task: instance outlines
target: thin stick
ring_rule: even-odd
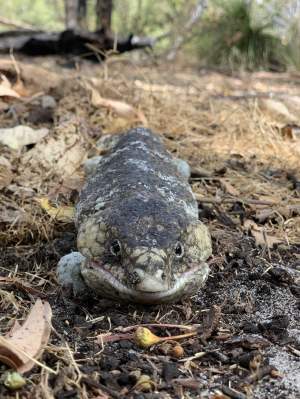
[[[280,205],[280,202],[261,200],[250,199],[236,198],[211,198],[203,197],[196,193],[195,194],[196,198],[198,202],[216,204],[220,204],[227,203],[229,204],[237,202],[241,202],[245,204],[254,205],[264,205],[269,206]]]
[[[196,326],[190,326],[174,324],[161,324],[149,323],[145,323],[147,324],[134,325],[127,327],[122,328],[121,331],[123,332],[127,332],[133,330],[134,330],[138,327],[148,327],[167,328],[176,328],[184,330],[189,330],[187,331],[196,330],[194,329],[198,327]]]
[[[191,337],[196,335],[199,333],[196,331],[192,331],[194,332],[191,332],[175,336],[159,337],[160,339],[158,343],[162,343],[160,342],[166,341],[179,340],[179,339]]]

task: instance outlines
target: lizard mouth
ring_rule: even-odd
[[[209,270],[208,264],[204,262],[192,266],[188,271],[180,274],[176,279],[174,284],[168,289],[161,291],[151,292],[139,291],[124,284],[111,273],[103,268],[103,264],[94,260],[90,260],[87,266],[82,270],[82,274],[87,284],[100,295],[111,298],[125,300],[129,302],[137,302],[147,304],[153,304],[173,302],[180,299],[186,295],[190,295],[196,292],[205,282],[208,276]]]

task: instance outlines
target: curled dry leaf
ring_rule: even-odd
[[[262,108],[268,111],[273,115],[278,118],[283,119],[289,122],[295,122],[297,121],[297,117],[293,114],[292,114],[284,103],[280,101],[271,99],[261,99],[261,104]]]
[[[63,206],[55,207],[50,205],[49,200],[48,198],[43,197],[41,198],[37,198],[35,199],[47,213],[48,215],[57,220],[63,222],[73,222],[74,218],[75,208],[70,206]]]
[[[282,243],[283,240],[281,238],[268,234],[263,227],[259,226],[253,221],[247,219],[244,223],[244,229],[248,231],[254,238],[257,246],[272,248],[276,244]]]
[[[13,76],[17,81],[16,86],[18,87],[13,87],[19,94],[24,95],[21,91],[23,91],[24,87],[20,91],[21,88],[19,82],[24,82],[26,89],[26,95],[31,95],[36,92],[47,91],[52,88],[56,87],[60,83],[63,78],[61,74],[55,73],[51,71],[40,66],[29,63],[28,64],[18,61],[16,71],[16,62],[12,60],[6,60],[2,59],[4,60],[0,60],[0,71],[5,74],[9,76]]]
[[[104,107],[109,109],[113,111],[121,117],[129,119],[134,119],[138,120],[143,123],[146,127],[148,124],[147,120],[145,116],[141,111],[137,110],[131,105],[121,101],[104,98],[100,95],[98,91],[90,86],[88,86],[91,91],[91,102],[93,106],[98,107]]]
[[[0,361],[16,369],[18,372],[23,373],[32,369],[38,362],[37,360],[41,355],[50,337],[52,312],[51,308],[48,302],[42,302],[39,298],[31,309],[31,310],[22,326],[13,329],[4,337],[0,336]]]
[[[45,128],[35,130],[28,126],[23,125],[19,125],[13,128],[6,128],[0,129],[0,143],[1,143],[15,150],[20,150],[23,146],[36,143],[43,139],[49,132],[49,129]]]
[[[0,77],[1,81],[0,82],[0,97],[11,97],[18,98],[21,96],[12,88],[11,84],[5,75],[1,74]]]

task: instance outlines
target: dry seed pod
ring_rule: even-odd
[[[21,388],[26,384],[26,380],[22,377],[22,375],[17,372],[10,372],[5,376],[4,383],[4,384],[8,389],[13,390],[17,390]]]
[[[138,345],[139,346],[143,348],[147,348],[159,342],[160,342],[161,338],[152,333],[148,328],[142,327],[138,327],[135,332],[135,340]]]
[[[183,357],[184,353],[184,349],[183,348],[180,344],[176,344],[175,346],[171,348],[170,352],[169,352],[172,357],[179,358]]]
[[[148,392],[152,391],[155,387],[155,384],[148,375],[146,375],[142,374],[138,380],[134,387],[134,389],[142,392]]]

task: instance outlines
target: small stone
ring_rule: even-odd
[[[101,156],[97,156],[86,160],[84,164],[84,169],[86,176],[91,175],[95,172],[97,167],[99,163],[103,157]]]
[[[178,377],[179,373],[178,367],[175,363],[167,362],[165,363],[164,363],[162,371],[162,376],[166,382],[170,382],[173,379],[177,377]]]
[[[56,101],[53,96],[48,95],[44,95],[41,99],[41,104],[43,108],[55,108],[57,104]]]
[[[131,384],[131,380],[130,375],[126,373],[121,373],[117,380],[117,381],[120,386],[124,386],[129,385]]]

